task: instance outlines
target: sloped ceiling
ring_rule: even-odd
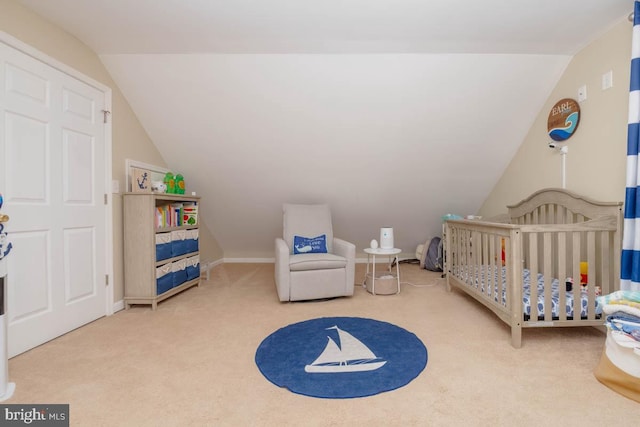
[[[64,28],[95,49],[169,165],[186,176],[188,189],[203,196],[202,216],[228,257],[272,257],[273,239],[281,233],[281,206],[283,202],[326,202],[332,206],[335,234],[357,244],[359,253],[384,225],[394,227],[396,245],[409,254],[429,236],[438,235],[443,213],[475,214],[518,148],[572,55],[629,14],[634,1],[571,0],[522,2],[498,0],[473,1],[365,0],[342,1],[156,0],[89,2],[81,0],[20,0],[25,5]]]

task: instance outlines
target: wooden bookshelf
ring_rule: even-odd
[[[159,294],[156,276],[156,268],[198,255],[198,250],[156,261],[156,234],[180,230],[193,230],[199,228],[198,223],[174,226],[157,227],[156,214],[158,207],[179,203],[188,203],[195,202],[199,208],[200,202],[200,197],[159,193],[124,193],[124,292],[125,310],[134,304],[142,304],[151,305],[154,311],[157,307],[157,303],[193,286],[199,286],[200,281],[198,273],[197,278],[183,282]]]

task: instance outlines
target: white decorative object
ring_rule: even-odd
[[[390,249],[394,248],[394,242],[393,227],[383,227],[380,231],[380,249]]]
[[[125,159],[125,167],[127,172],[126,177],[126,187],[127,191],[136,192],[135,188],[137,185],[133,172],[134,169],[143,169],[149,173],[149,187],[152,181],[163,181],[165,174],[170,171],[165,168],[129,159]],[[145,192],[150,192],[150,190],[146,188]]]
[[[15,383],[9,382],[8,367],[8,353],[7,340],[8,336],[7,327],[7,317],[5,313],[7,300],[6,295],[6,287],[4,277],[6,274],[6,259],[0,259],[0,294],[1,292],[0,302],[3,306],[0,306],[0,402],[11,398],[15,390]]]
[[[378,244],[377,240],[373,239],[372,239],[370,243],[370,247],[373,249],[377,249],[378,248]]]
[[[166,193],[167,186],[166,185],[163,181],[152,181],[151,187],[152,191],[162,193]]]

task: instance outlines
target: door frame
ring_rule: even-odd
[[[104,164],[105,168],[104,189],[106,197],[105,212],[105,270],[107,277],[105,309],[106,316],[114,314],[113,243],[113,229],[112,179],[112,90],[107,86],[78,71],[67,65],[25,43],[7,33],[0,31],[0,42],[5,44],[47,65],[96,89],[104,94],[104,107],[111,119],[107,119],[104,128]]]

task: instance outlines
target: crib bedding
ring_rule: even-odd
[[[500,303],[506,307],[506,267],[484,265],[482,266],[461,266],[461,275],[465,282],[471,286],[479,287],[482,293],[493,297],[494,301],[498,302],[498,295],[501,295]],[[551,301],[552,305],[551,312],[554,319],[559,318],[560,302],[560,292],[565,292],[565,305],[567,318],[574,318],[574,295],[572,291],[566,291],[566,285],[564,280],[561,285],[558,279],[553,278],[551,285],[552,290]],[[530,318],[532,301],[531,292],[531,272],[527,269],[523,269],[523,313],[526,321]],[[545,283],[543,274],[537,273],[537,304],[539,320],[543,320],[545,313]],[[588,314],[588,293],[581,289],[580,294],[581,318],[586,318]],[[494,284],[493,289],[488,286],[485,292],[485,278],[491,275],[492,269],[494,278],[490,282]],[[596,301],[595,311],[598,318],[602,316],[602,305]],[[473,284],[469,284],[469,272],[475,277]]]
[[[621,237],[623,218],[623,203],[597,201],[564,189],[547,188],[535,192],[519,202],[507,207],[508,212],[486,220],[445,219],[444,233],[444,259],[447,290],[455,288],[471,296],[490,310],[511,328],[511,345],[516,349],[522,346],[523,329],[532,328],[579,327],[603,326],[606,314],[604,302],[595,300],[600,293],[605,294],[619,290]],[[582,270],[583,262],[588,263],[587,277],[593,282],[582,288],[578,280],[578,259]],[[576,285],[568,292],[565,275],[576,277]]]

